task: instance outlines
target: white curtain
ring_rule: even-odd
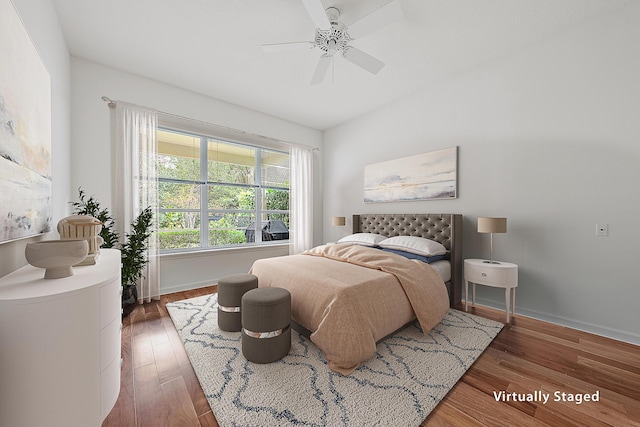
[[[290,171],[291,175],[290,184],[290,227],[291,231],[290,240],[290,246],[289,250],[290,254],[297,254],[313,247],[313,164],[312,149],[304,147],[296,146],[291,145],[290,154]]]
[[[145,208],[150,207],[153,214],[151,233],[148,243],[148,249],[147,258],[149,262],[137,284],[139,303],[148,302],[152,299],[158,299],[160,294],[159,290],[158,223],[158,206],[157,202],[158,186],[156,163],[157,151],[157,112],[133,105],[117,101],[116,108],[116,172],[115,217],[121,239],[131,231],[131,223]]]

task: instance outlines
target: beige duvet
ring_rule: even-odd
[[[312,332],[311,339],[323,352],[331,369],[346,375],[356,369],[360,363],[374,355],[376,351],[376,342],[417,317],[423,331],[427,332],[443,318],[449,307],[449,300],[446,288],[439,274],[427,264],[375,249],[357,245],[328,245],[317,247],[299,255],[262,259],[255,262],[250,272],[258,277],[260,287],[280,287],[289,290],[292,296],[292,319]]]

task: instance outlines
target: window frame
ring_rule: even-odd
[[[264,152],[272,152],[286,155],[290,160],[290,154],[288,150],[254,144],[246,142],[219,137],[206,132],[186,129],[181,126],[177,127],[165,124],[159,123],[158,131],[175,133],[199,139],[199,150],[200,174],[197,180],[185,180],[174,178],[165,178],[158,176],[158,183],[166,182],[171,183],[197,185],[200,197],[200,208],[158,208],[159,214],[168,213],[195,213],[200,215],[199,240],[199,245],[195,247],[162,249],[159,254],[164,255],[208,251],[219,251],[232,249],[255,248],[289,244],[289,239],[267,241],[263,241],[261,232],[254,232],[254,242],[248,242],[213,246],[209,245],[209,224],[211,216],[217,214],[241,214],[246,213],[254,216],[255,230],[262,230],[263,223],[262,216],[270,214],[279,214],[290,215],[290,205],[288,210],[262,209],[262,192],[268,190],[286,191],[290,195],[290,187],[281,187],[262,183],[262,158]],[[209,162],[209,142],[218,142],[254,150],[255,155],[253,183],[247,184],[209,180],[208,172]],[[255,189],[254,202],[255,206],[254,210],[242,209],[209,209],[208,195],[210,186],[223,186],[229,186]],[[289,176],[286,182],[290,182],[290,161],[289,164]],[[158,156],[167,154],[158,151]]]

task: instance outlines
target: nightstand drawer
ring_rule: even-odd
[[[501,285],[507,284],[508,275],[506,270],[502,269],[498,269],[489,267],[476,266],[469,269],[465,272],[466,276],[466,280],[476,283],[484,283],[486,282]]]

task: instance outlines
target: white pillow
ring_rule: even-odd
[[[349,243],[362,245],[367,246],[375,246],[387,238],[379,234],[371,233],[355,233],[357,234],[352,234],[339,239],[337,243]]]
[[[447,250],[444,246],[437,242],[429,239],[415,236],[397,236],[388,238],[379,243],[379,247],[403,251],[425,256],[429,256],[442,255],[447,253]]]

